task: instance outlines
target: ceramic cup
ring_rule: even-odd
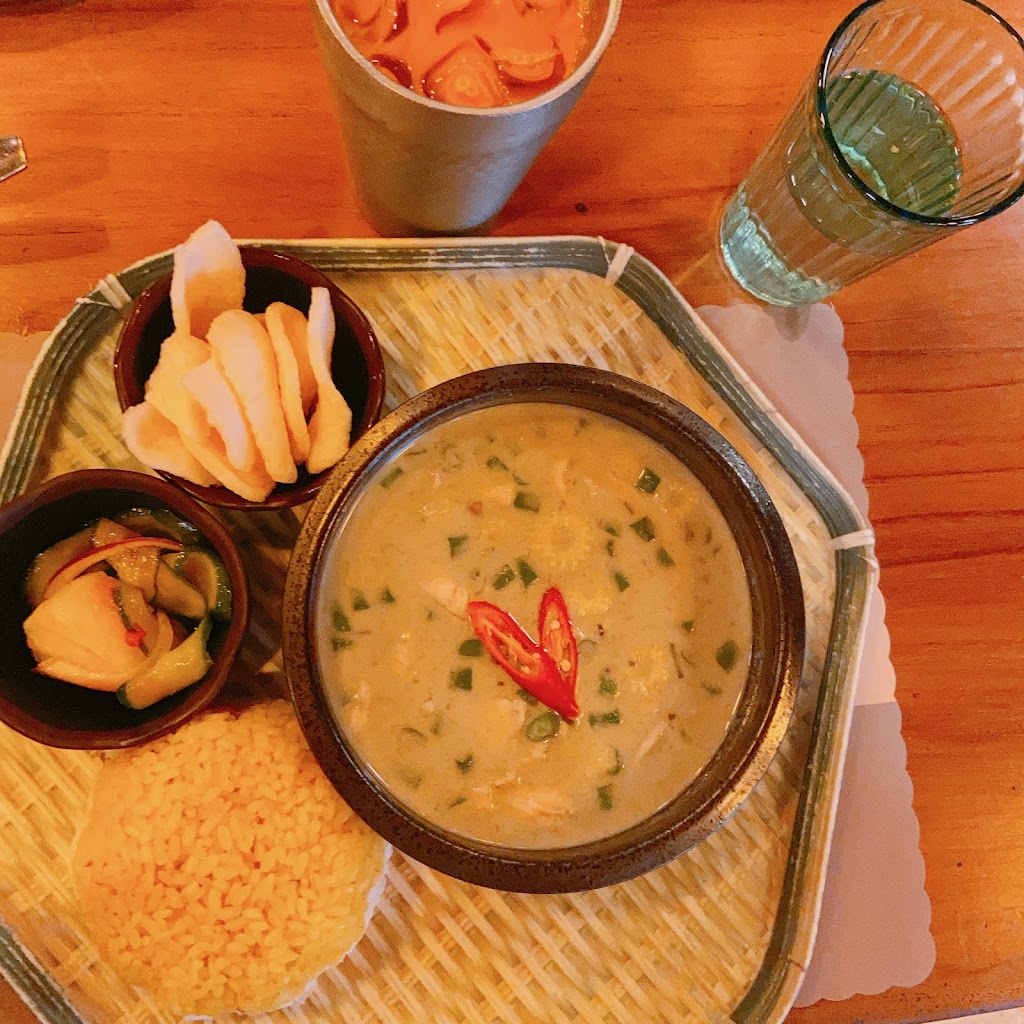
[[[481,108],[458,107],[428,99],[388,79],[357,51],[339,23],[328,0],[311,0],[315,29],[331,83],[351,173],[363,212],[377,231],[386,236],[467,234],[482,231],[503,207],[538,154],[570,112],[589,81],[614,32],[622,0],[595,0],[590,16],[589,53],[577,69],[562,82],[533,100],[505,107]]]

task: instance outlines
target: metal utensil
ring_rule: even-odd
[[[0,182],[27,168],[27,159],[24,147],[23,140],[18,136],[13,135],[9,136],[0,136]]]

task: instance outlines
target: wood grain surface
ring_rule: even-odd
[[[1024,204],[885,270],[834,299],[844,323],[897,680],[939,956],[933,974],[918,987],[793,1011],[793,1024],[926,1020],[1024,1002],[1024,387],[1024,209]],[[175,244],[208,217],[220,219],[236,237],[363,237],[373,235],[352,194],[307,6],[300,0],[10,0],[0,3],[0,134],[16,132],[26,140],[30,170],[0,185],[0,329],[27,333],[51,328],[103,275]],[[694,305],[736,297],[715,256],[714,236],[721,208],[803,82],[849,3],[832,0],[626,0],[617,35],[582,100],[526,177],[493,229],[499,235],[584,233],[628,243],[663,269]],[[35,1019],[8,988],[1,987],[0,1021],[22,1024]],[[1024,27],[1024,0],[1001,0],[1001,14]]]

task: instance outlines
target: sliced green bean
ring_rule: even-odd
[[[647,516],[644,516],[630,524],[631,529],[636,533],[636,535],[646,542],[652,541],[656,535],[653,525]]]
[[[538,578],[538,574],[526,560],[521,558],[517,560],[517,569],[521,580],[524,586],[528,586]]]
[[[511,565],[506,564],[499,571],[492,580],[492,586],[496,589],[502,589],[510,584],[516,577],[516,573]]]
[[[559,731],[561,719],[556,712],[549,710],[530,720],[525,727],[525,734],[528,739],[535,742],[545,741],[555,736]]]
[[[341,632],[346,632],[351,630],[350,622],[347,616],[341,607],[339,603],[335,602],[332,609],[332,625],[335,630]]]
[[[660,476],[648,467],[645,467],[635,485],[639,489],[649,494],[655,493],[661,480]]]
[[[513,503],[516,508],[525,511],[536,513],[540,511],[540,499],[538,495],[533,492],[523,490],[519,490],[516,494]]]
[[[451,684],[454,688],[465,691],[472,690],[472,669],[467,667],[455,670],[450,673]]]
[[[715,656],[717,662],[722,669],[727,672],[732,670],[736,663],[739,651],[736,643],[731,639],[724,642],[718,649]]]

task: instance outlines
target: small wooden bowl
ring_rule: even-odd
[[[248,626],[248,591],[245,571],[234,543],[217,518],[177,487],[153,476],[121,470],[83,470],[54,478],[0,509],[0,719],[18,732],[48,746],[75,749],[112,749],[138,744],[169,732],[211,704],[224,685]],[[27,645],[22,625],[30,611],[25,594],[25,577],[36,554],[76,532],[91,520],[136,507],[165,507],[196,527],[226,567],[232,590],[232,616],[229,622],[214,624],[207,648],[214,662],[202,681],[141,711],[124,708],[113,693],[94,691],[34,672],[35,660]]]
[[[351,408],[353,421],[351,439],[353,443],[379,419],[385,392],[385,371],[379,345],[367,317],[329,278],[307,263],[289,255],[258,247],[239,247],[246,272],[245,310],[259,314],[275,301],[287,303],[304,314],[308,311],[312,287],[325,287],[329,292],[336,322],[331,371],[335,383]],[[143,402],[146,383],[157,363],[163,341],[174,332],[170,300],[170,273],[150,285],[134,303],[119,339],[114,357],[113,368],[117,395],[122,410]],[[273,509],[299,505],[311,501],[330,470],[312,476],[299,466],[299,476],[295,484],[278,484],[263,502],[250,502],[222,486],[201,486],[168,473],[159,474],[195,498],[210,505],[236,509]]]

